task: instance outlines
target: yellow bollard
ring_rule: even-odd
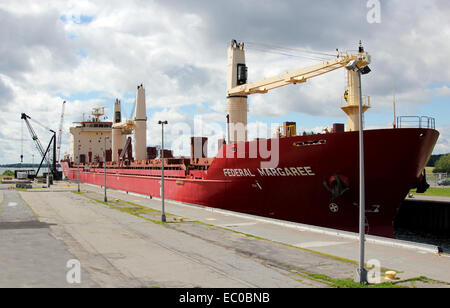
[[[385,279],[390,280],[394,280],[396,278],[396,274],[398,274],[394,271],[388,271],[386,272],[385,273]]]

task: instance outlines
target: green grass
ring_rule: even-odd
[[[116,198],[111,199],[107,202],[95,198],[87,195],[82,192],[70,191],[75,194],[82,195],[87,198],[91,200],[109,207],[110,208],[132,215],[139,217],[155,224],[162,225],[169,223],[173,223],[169,219],[164,223],[159,220],[153,219],[142,215],[149,214],[157,214],[161,213],[160,211],[145,207],[135,203],[127,201],[119,200],[115,202]],[[166,217],[173,216],[172,214],[166,212]]]
[[[14,175],[14,171],[8,170],[6,170],[1,176],[0,174],[0,178],[7,177],[14,177],[15,173]]]
[[[334,279],[326,275],[322,274],[318,274],[310,273],[291,267],[291,272],[305,278],[313,280],[317,282],[323,283],[331,287],[336,288],[409,288],[408,283],[415,289],[415,282],[419,282],[430,285],[450,285],[449,283],[444,282],[431,279],[423,276],[409,279],[406,280],[390,281],[377,284],[372,284],[362,285],[356,282],[352,278],[340,279]]]
[[[341,279],[339,280],[333,280],[331,286],[335,288],[407,288],[409,287],[398,285],[397,283],[391,282],[386,282],[378,284],[368,285],[362,285],[353,281],[352,279]]]
[[[356,282],[352,278],[340,279],[334,279],[326,275],[322,274],[316,274],[307,272],[299,269],[295,269],[291,267],[291,272],[302,277],[321,283],[325,284],[333,288],[408,288],[407,286],[397,285],[404,281],[392,282],[387,282],[376,284],[369,284],[363,285]]]
[[[412,193],[412,194],[422,196],[420,195],[427,196],[433,196],[446,197],[450,197],[450,187],[430,187],[426,192],[422,194],[416,193],[416,190],[414,189],[409,192]]]
[[[418,277],[401,281],[400,282],[396,282],[396,284],[407,284],[411,285],[412,288],[421,287],[420,285],[418,286],[417,287],[417,282],[418,282],[429,285],[430,286],[440,285],[445,286],[450,286],[450,284],[446,282],[435,280],[428,278],[424,276],[419,276],[421,277]]]
[[[427,177],[431,176],[433,173],[434,167],[425,167]]]
[[[22,188],[13,187],[12,189],[16,190],[17,191],[21,191],[25,192],[29,190],[28,189]]]
[[[36,186],[34,187],[33,187],[30,189],[25,188],[21,188],[13,187],[12,189],[19,191],[26,192],[32,190],[42,189],[42,187]]]

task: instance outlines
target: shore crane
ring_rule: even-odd
[[[32,138],[35,143],[36,147],[41,155],[42,159],[38,169],[36,173],[36,177],[38,175],[44,161],[45,160],[49,169],[49,171],[53,176],[53,180],[60,180],[62,176],[61,172],[57,171],[56,158],[56,132],[53,130],[43,125],[35,120],[32,120],[29,116],[22,112],[21,117],[25,122]],[[29,120],[31,120],[37,124],[41,126],[52,133],[53,135],[46,149],[44,149],[40,141]],[[53,144],[53,156],[51,160],[50,153],[51,147]]]
[[[229,135],[229,142],[233,143],[247,141],[246,127],[247,123],[247,101],[248,95],[261,93],[263,94],[274,89],[291,84],[305,83],[309,79],[346,67],[348,72],[348,90],[347,105],[342,108],[348,117],[348,131],[357,131],[360,129],[359,116],[359,100],[361,99],[359,90],[361,83],[359,69],[364,74],[370,72],[368,66],[371,62],[371,56],[364,49],[360,43],[359,49],[357,54],[345,53],[339,53],[336,58],[313,65],[297,69],[252,83],[247,83],[247,67],[245,63],[245,58],[244,43],[238,43],[234,40],[230,44],[228,51],[227,88],[227,118],[228,126],[232,126],[233,134]],[[363,113],[371,106],[364,104]]]

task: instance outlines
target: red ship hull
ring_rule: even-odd
[[[206,171],[165,170],[165,197],[169,199],[194,204],[336,229],[357,232],[359,225],[359,171],[358,132],[343,132],[339,133],[292,137],[268,140],[268,144],[279,141],[279,160],[276,168],[262,168],[261,162],[268,161],[259,155],[251,159],[251,149],[256,141],[224,146]],[[393,237],[393,222],[400,205],[409,191],[417,185],[421,179],[424,167],[431,154],[439,136],[435,129],[406,128],[398,129],[368,130],[364,132],[365,150],[366,216],[366,230],[368,234]],[[116,169],[108,168],[107,173],[107,187],[160,198],[161,178],[161,171],[142,168],[130,168]],[[104,185],[104,169],[92,168],[85,170],[80,168],[80,182]],[[329,184],[336,174],[345,184],[346,191],[334,198],[324,183]],[[71,167],[67,161],[61,163],[66,178],[77,180],[77,168]],[[245,153],[240,151],[240,146],[245,146]]]

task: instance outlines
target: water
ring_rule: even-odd
[[[450,254],[450,238],[447,236],[441,236],[434,234],[430,233],[418,232],[414,230],[402,229],[398,229],[395,233],[396,238],[402,240],[433,245],[438,246],[443,250],[441,251],[447,254]]]
[[[34,170],[36,173],[37,169],[38,168],[31,168],[33,167],[25,168],[16,168],[12,167],[8,168],[0,167],[0,175],[2,174],[7,170],[13,171],[18,170]],[[46,174],[48,171],[48,169],[46,168],[41,168],[39,172],[38,176],[43,176],[44,171]]]

